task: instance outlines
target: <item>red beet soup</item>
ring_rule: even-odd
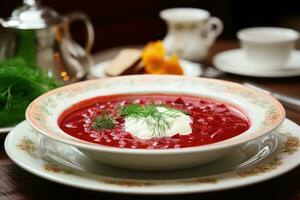
[[[63,113],[58,121],[60,128],[66,133],[81,140],[108,146],[123,148],[146,149],[164,149],[192,147],[219,142],[239,135],[249,129],[250,125],[250,121],[244,113],[236,107],[226,103],[211,99],[195,96],[179,94],[124,94],[118,95],[100,96],[77,103]],[[191,120],[190,126],[192,130],[190,134],[184,135],[177,133],[171,136],[155,137],[148,139],[141,139],[128,132],[125,131],[125,119],[124,110],[129,111],[133,114],[139,115],[145,111],[146,116],[153,114],[156,105],[162,106],[182,112],[189,116]]]

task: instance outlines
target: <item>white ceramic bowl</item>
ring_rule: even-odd
[[[222,157],[233,151],[241,145],[258,138],[268,133],[280,125],[285,117],[285,112],[282,106],[276,99],[271,96],[236,83],[212,79],[165,75],[133,75],[111,78],[107,78],[96,80],[82,82],[62,87],[51,91],[39,97],[30,104],[26,112],[26,119],[32,127],[42,134],[59,142],[62,142],[76,147],[88,156],[93,159],[106,164],[128,168],[145,169],[171,169],[189,167],[210,162]],[[251,122],[250,129],[238,136],[219,142],[207,145],[177,149],[131,149],[112,147],[86,142],[70,136],[61,130],[58,125],[58,119],[62,112],[74,104],[86,99],[103,95],[120,94],[124,93],[165,93],[188,94],[213,98],[236,105],[247,114]]]

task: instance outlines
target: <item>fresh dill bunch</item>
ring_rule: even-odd
[[[19,122],[24,119],[26,107],[28,106],[30,102],[40,95],[46,92],[59,86],[59,85],[53,78],[49,78],[47,74],[34,67],[29,66],[23,59],[19,58],[11,59],[0,61],[0,127],[8,126],[13,125]]]
[[[3,101],[0,97],[0,127],[10,126],[14,125],[19,122],[25,119],[25,112],[27,107],[30,103],[33,100],[29,99],[25,99],[22,97],[17,95],[17,96],[14,97],[9,99],[9,101]]]
[[[8,110],[11,105],[12,101],[12,97],[11,90],[12,87],[11,86],[9,87],[0,94],[0,102],[3,102],[3,104],[4,105],[0,106],[4,108],[4,110]]]
[[[114,128],[116,124],[116,120],[114,118],[110,113],[106,112],[102,112],[99,116],[94,119],[94,123],[92,127],[92,128],[97,130],[106,129],[110,129]]]
[[[131,117],[137,120],[142,118],[144,119],[147,126],[151,131],[153,136],[165,136],[165,132],[169,129],[170,129],[169,124],[167,120],[167,118],[174,118],[178,117],[181,112],[181,111],[171,108],[158,104],[141,105],[137,104],[132,104],[121,107],[120,116],[123,117]],[[164,108],[163,112],[158,108]]]

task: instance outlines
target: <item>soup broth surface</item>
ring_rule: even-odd
[[[239,135],[249,129],[250,125],[250,121],[245,114],[235,107],[219,101],[195,96],[176,94],[126,94],[122,95],[118,95],[102,96],[80,102],[65,111],[61,116],[58,122],[61,129],[66,133],[78,139],[103,145],[121,148],[144,149],[158,149],[181,148],[197,146],[219,142]],[[129,106],[143,108],[149,108],[152,106],[158,106],[179,111],[190,117],[190,121],[191,133],[183,135],[175,132],[172,136],[165,136],[155,133],[160,127],[154,130],[152,139],[142,139],[125,130],[125,124],[126,117],[121,113]],[[164,121],[156,121],[160,125]],[[164,128],[168,128],[168,124],[164,124]]]

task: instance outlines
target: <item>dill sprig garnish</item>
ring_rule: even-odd
[[[174,118],[178,117],[181,112],[181,111],[171,108],[158,104],[143,105],[135,104],[132,104],[121,107],[120,114],[121,117],[131,117],[137,120],[142,119],[142,118],[146,121],[147,126],[152,133],[153,136],[165,136],[167,130],[170,129],[169,122],[168,124],[167,118]]]
[[[114,128],[116,124],[116,120],[114,118],[110,113],[106,112],[102,112],[99,116],[94,119],[94,123],[93,128],[98,130],[101,129],[110,129]]]

